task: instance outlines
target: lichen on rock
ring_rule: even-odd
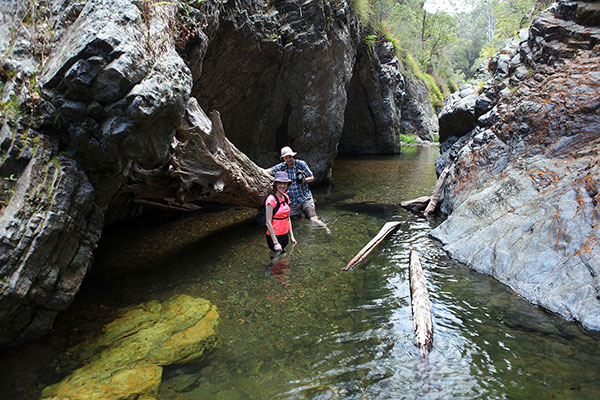
[[[72,349],[73,354],[79,354],[80,360],[86,364],[58,383],[45,388],[42,393],[41,399],[80,399],[91,398],[114,399],[156,399],[162,376],[162,368],[168,365],[188,362],[203,357],[205,353],[215,347],[217,340],[218,313],[215,306],[207,300],[186,295],[176,295],[162,303],[155,300],[125,309],[120,317],[104,326],[101,336],[90,342],[85,342]]]

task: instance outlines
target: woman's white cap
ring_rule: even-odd
[[[281,149],[281,156],[279,157],[283,158],[285,156],[294,156],[298,153],[292,151],[291,147],[287,146],[286,146]]]

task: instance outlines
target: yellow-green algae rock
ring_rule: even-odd
[[[162,303],[153,301],[124,310],[124,314],[104,327],[101,336],[91,343],[85,343],[73,349],[88,364],[76,370],[62,381],[43,390],[41,399],[75,399],[79,400],[92,399],[155,399],[159,389],[162,373],[162,367],[170,364],[184,363],[198,358],[216,345],[216,328],[218,324],[218,314],[215,306],[207,300],[184,295],[177,295]]]

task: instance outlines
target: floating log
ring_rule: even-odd
[[[400,203],[400,206],[414,212],[423,212],[426,208],[430,201],[431,197],[432,196],[422,196],[412,200],[406,201]]]
[[[439,201],[444,182],[449,172],[450,166],[446,166],[443,171],[438,178],[432,195],[428,205],[424,212],[425,217],[426,217],[433,213]]]
[[[345,271],[352,271],[360,262],[364,260],[367,256],[381,241],[401,224],[401,222],[386,222],[379,232],[366,246],[361,249],[357,255],[353,258],[348,263],[343,269]]]
[[[422,356],[425,358],[433,346],[433,329],[431,313],[431,307],[430,300],[422,267],[418,254],[413,248],[410,253],[409,266],[409,274],[411,301],[411,306],[416,344],[422,351]]]

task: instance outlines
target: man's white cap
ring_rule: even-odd
[[[283,158],[285,156],[294,156],[298,153],[292,151],[291,147],[287,146],[286,146],[281,149],[281,156],[279,157]]]

